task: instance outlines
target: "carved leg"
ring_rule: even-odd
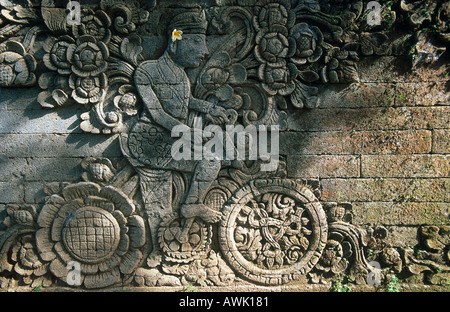
[[[163,170],[158,170],[141,167],[136,167],[137,172],[139,173],[141,190],[150,229],[152,244],[152,251],[148,258],[149,266],[155,266],[161,262],[162,255],[161,254],[158,242],[157,232],[161,221],[165,216],[172,213],[172,175],[171,171]]]
[[[187,241],[189,229],[195,217],[199,217],[208,223],[214,223],[219,222],[222,216],[221,212],[212,209],[202,203],[203,200],[209,188],[216,178],[220,170],[221,164],[220,160],[216,159],[211,160],[203,159],[196,165],[185,202],[180,209],[180,214],[187,219],[183,229],[178,238],[181,241]]]

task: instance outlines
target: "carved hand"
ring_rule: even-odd
[[[206,116],[207,121],[217,125],[222,125],[229,122],[226,111],[223,107],[217,106],[216,107],[212,107],[209,111]]]

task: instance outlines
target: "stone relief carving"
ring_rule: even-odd
[[[242,0],[205,9],[195,6],[177,9],[166,28],[167,47],[163,54],[151,59],[145,58],[143,29],[159,4],[151,1],[101,1],[98,5],[81,9],[81,25],[67,25],[65,6],[56,1],[1,1],[0,28],[0,87],[29,87],[35,85],[41,89],[38,101],[43,108],[52,109],[77,104],[85,110],[80,116],[80,128],[85,132],[95,134],[119,134],[124,160],[117,163],[107,158],[87,158],[82,162],[83,174],[79,183],[53,183],[46,186],[45,205],[9,205],[0,240],[1,287],[69,285],[70,262],[80,262],[80,282],[74,286],[90,289],[120,285],[145,286],[177,286],[191,284],[220,286],[241,283],[280,285],[306,277],[311,283],[329,283],[339,274],[347,274],[358,284],[366,284],[372,261],[379,261],[387,271],[416,273],[429,272],[428,283],[435,284],[448,282],[450,268],[448,227],[421,227],[424,247],[397,249],[386,243],[387,231],[383,227],[362,229],[351,224],[351,205],[347,203],[319,203],[320,185],[318,180],[295,180],[287,178],[283,156],[275,171],[260,171],[262,159],[251,161],[209,159],[178,161],[171,158],[172,128],[183,126],[195,135],[194,129],[214,125],[224,128],[228,125],[257,126],[279,125],[280,129],[286,129],[286,108],[313,109],[320,105],[318,84],[350,83],[358,80],[357,67],[360,55],[389,55],[403,48],[404,43],[418,38],[415,45],[410,45],[413,67],[436,60],[444,49],[437,45],[448,42],[448,1],[401,1],[396,12],[387,4],[382,7],[383,22],[376,26],[367,24],[365,1]],[[397,42],[389,42],[387,35],[399,16],[419,29],[415,36],[407,35]],[[440,31],[435,45],[423,47],[429,35],[421,26],[427,19]],[[46,36],[40,60],[32,51],[38,33]],[[206,39],[210,36],[214,45],[208,46]],[[421,11],[433,12],[422,17]],[[199,115],[204,123],[198,126]]]

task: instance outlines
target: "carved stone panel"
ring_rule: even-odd
[[[280,289],[301,290],[396,289],[399,279],[405,290],[431,285],[443,291],[450,280],[449,225],[449,128],[448,1],[226,0],[183,1],[105,0],[84,2],[0,0],[0,145],[4,146],[0,156],[0,285],[1,289],[110,289],[121,287],[155,290],[159,287],[246,290],[257,284],[263,290]]]

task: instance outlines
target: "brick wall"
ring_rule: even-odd
[[[17,203],[39,204],[44,201],[43,185],[49,182],[76,181],[80,180],[82,169],[80,165],[82,158],[90,156],[116,158],[121,156],[117,136],[112,136],[84,134],[79,127],[79,116],[81,112],[75,107],[61,108],[57,110],[43,110],[36,100],[39,91],[36,87],[27,89],[0,89],[0,207],[4,208],[4,204]]]
[[[418,225],[440,225],[449,223],[450,203],[450,151],[449,147],[450,109],[450,95],[448,91],[448,60],[441,60],[440,65],[433,68],[421,68],[416,72],[404,71],[407,61],[400,56],[362,59],[359,71],[361,82],[350,85],[323,87],[320,108],[313,110],[289,112],[288,117],[288,131],[281,134],[280,152],[287,155],[288,176],[296,178],[319,178],[322,186],[321,202],[351,202],[353,207],[353,223],[358,225],[373,224],[385,224],[392,233],[390,240],[395,246],[402,247],[415,244]]]

